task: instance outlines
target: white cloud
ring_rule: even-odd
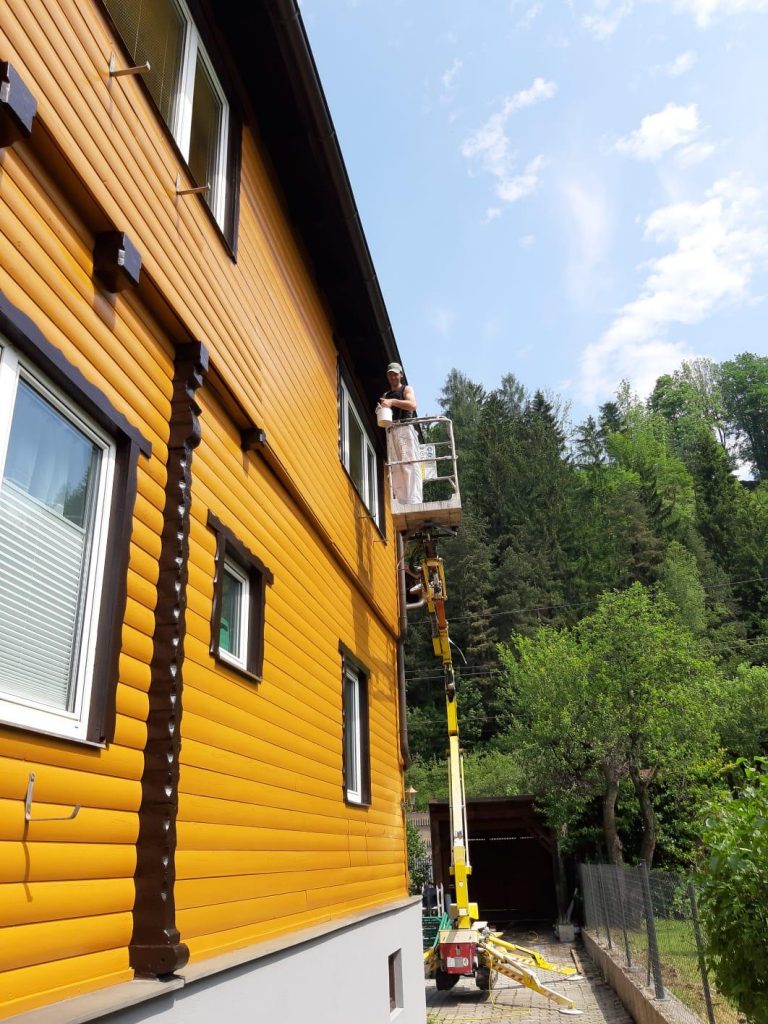
[[[768,0],[670,0],[655,0],[672,6],[675,12],[691,15],[699,28],[706,29],[719,20],[732,15],[762,13],[768,12]],[[612,36],[637,5],[637,0],[591,0],[589,13],[581,14],[581,25],[598,41],[604,41]],[[570,1],[575,7],[574,0]]]
[[[496,189],[498,197],[507,203],[513,203],[531,194],[538,186],[539,173],[546,164],[544,156],[540,154],[528,163],[522,174],[500,180]]]
[[[691,14],[694,18],[699,28],[707,28],[722,17],[731,15],[768,12],[768,0],[674,0],[674,9]]]
[[[441,81],[444,92],[448,92],[452,89],[454,79],[463,66],[463,61],[455,57],[452,64],[441,76]]]
[[[605,262],[613,231],[613,221],[604,187],[600,181],[590,177],[564,181],[561,185],[561,193],[564,209],[563,222],[568,233],[569,247],[566,280],[569,296],[576,305],[583,307],[588,305],[600,296],[608,279]]]
[[[489,207],[486,211],[486,213],[482,221],[483,224],[487,224],[499,217],[501,215],[502,211],[500,207]]]
[[[764,191],[751,186],[736,175],[716,182],[700,202],[680,202],[658,209],[645,220],[645,239],[668,245],[670,250],[647,263],[648,272],[639,296],[619,310],[612,324],[598,341],[587,346],[582,358],[581,396],[588,404],[611,393],[620,379],[629,377],[637,391],[648,393],[658,375],[677,366],[681,360],[695,355],[687,342],[670,340],[667,333],[674,324],[697,325],[724,307],[751,304],[750,286],[756,273],[768,266],[768,217]]]
[[[634,0],[622,0],[622,2],[616,3],[609,0],[595,0],[594,6],[596,10],[593,14],[583,15],[582,24],[593,37],[599,41],[603,41],[611,37],[616,31],[621,23],[632,11],[634,7]]]
[[[698,134],[700,127],[697,104],[693,103],[686,106],[670,103],[661,111],[644,117],[641,121],[640,127],[615,143],[615,150],[640,160],[657,161],[667,152],[676,147],[692,143]]]
[[[694,67],[697,61],[697,56],[695,51],[689,50],[678,55],[665,69],[667,74],[671,77],[679,77],[688,72]]]
[[[536,240],[535,235],[531,234],[523,235],[519,240],[519,245],[523,248],[529,248],[534,245]]]
[[[541,13],[543,9],[543,2],[538,0],[529,6],[517,22],[517,27],[524,30],[529,28],[533,22]]]
[[[687,167],[701,163],[708,158],[715,152],[717,147],[714,144],[701,142],[697,142],[684,147],[678,151],[675,158],[678,164],[682,167]]]
[[[535,190],[538,182],[538,175],[545,163],[543,155],[536,156],[525,168],[522,174],[515,172],[516,154],[512,152],[506,130],[506,122],[512,114],[522,109],[552,98],[557,92],[556,84],[539,77],[526,89],[522,90],[505,100],[501,109],[490,117],[487,122],[462,144],[461,153],[466,159],[478,162],[481,169],[497,179],[496,195],[505,202],[514,202]]]

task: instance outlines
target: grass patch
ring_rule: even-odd
[[[664,987],[704,1021],[708,1020],[693,926],[691,920],[657,919],[655,923]],[[710,987],[716,1024],[739,1024],[739,1015],[735,1006],[714,988],[710,978]],[[647,936],[645,931],[627,932],[634,966],[647,966]],[[612,936],[614,945],[623,950],[623,935],[618,929]]]

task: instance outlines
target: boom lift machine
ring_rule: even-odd
[[[432,479],[447,481],[450,493],[449,498],[404,508],[393,501],[394,526],[420,548],[420,586],[422,597],[415,606],[425,605],[431,624],[433,650],[443,666],[449,749],[448,754],[451,857],[450,873],[454,880],[455,900],[450,903],[434,944],[424,955],[425,974],[435,978],[438,989],[450,989],[463,977],[474,977],[479,989],[490,990],[496,975],[503,975],[538,993],[554,1003],[562,1014],[581,1015],[573,1000],[540,981],[535,969],[552,972],[577,980],[579,976],[574,967],[552,964],[534,950],[506,941],[486,923],[479,920],[478,905],[470,900],[469,881],[472,871],[469,854],[466,802],[459,732],[456,683],[445,606],[447,591],[442,558],[437,553],[438,536],[454,533],[460,521],[460,500],[452,426],[446,417],[410,420],[413,425],[424,424],[429,436],[441,438],[429,446],[426,458],[439,469]]]

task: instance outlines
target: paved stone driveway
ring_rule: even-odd
[[[426,994],[428,1022],[454,1024],[482,1024],[514,1022],[518,1024],[558,1024],[570,1020],[584,1024],[632,1024],[632,1020],[611,988],[606,984],[593,964],[579,946],[573,948],[576,965],[583,975],[583,980],[576,981],[543,971],[537,972],[543,982],[573,999],[584,1014],[578,1017],[561,1015],[555,1006],[541,996],[503,977],[497,979],[496,986],[490,993],[478,991],[473,980],[461,979],[455,988],[447,992],[437,992],[434,981],[428,981]],[[531,946],[551,961],[572,965],[571,948],[567,944],[537,941],[535,945],[521,936],[505,936],[512,941]]]

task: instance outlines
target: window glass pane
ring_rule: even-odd
[[[244,585],[241,579],[235,575],[225,566],[222,581],[222,609],[220,626],[219,649],[231,654],[237,658],[241,658],[242,631],[241,627]]]
[[[105,4],[120,34],[135,62],[139,64],[149,61],[152,69],[142,76],[167,124],[171,124],[174,111],[174,103],[179,81],[185,30],[185,19],[172,0],[105,0]]]
[[[222,104],[200,53],[198,52],[196,66],[192,110],[192,120],[188,164],[193,178],[198,185],[210,184],[211,190],[206,197],[210,205],[214,205],[214,188],[217,177],[217,167],[222,119]]]
[[[365,494],[365,464],[364,460],[365,440],[363,432],[355,416],[350,411],[348,423],[349,449],[349,461],[348,470],[356,486],[361,494]]]
[[[359,682],[355,676],[347,673],[345,677],[345,752],[346,784],[348,795],[360,795],[359,733]]]
[[[19,381],[4,475],[0,488],[0,617],[0,690],[58,708],[72,710],[74,699],[73,679],[84,598],[84,585],[92,530],[94,498],[102,450],[23,381]]]
[[[19,489],[78,526],[84,527],[94,477],[93,466],[99,455],[99,449],[79,430],[24,382],[19,381],[4,477],[16,484]]]
[[[374,516],[376,516],[378,503],[377,499],[378,495],[376,473],[376,455],[368,445],[367,450],[367,500],[368,508]]]

